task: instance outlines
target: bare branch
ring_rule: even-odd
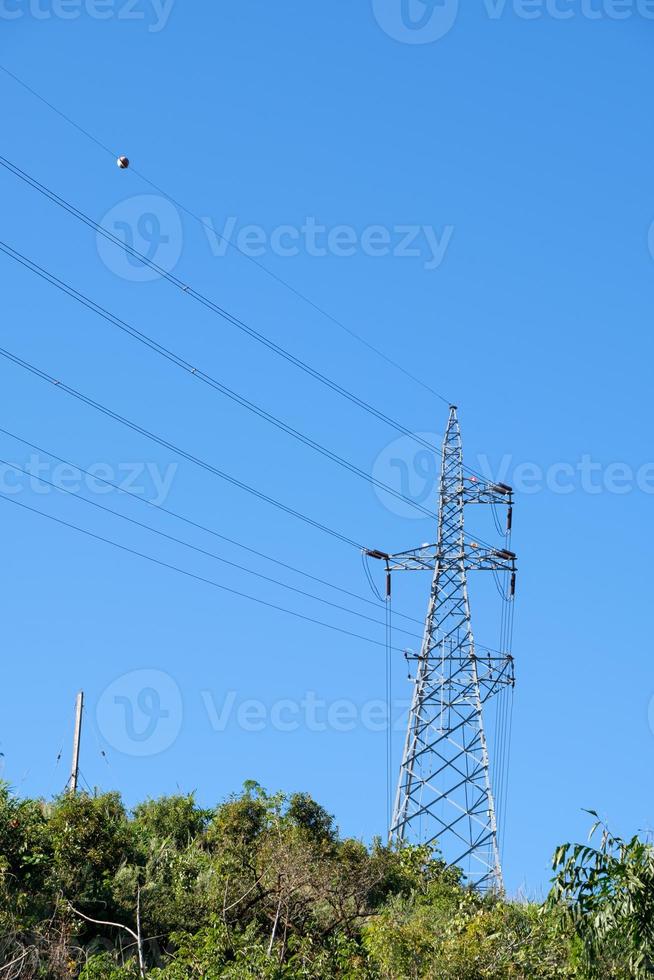
[[[69,901],[68,904],[69,906],[74,913],[83,919],[95,925],[102,925],[119,929],[122,929],[130,934],[137,943],[139,941],[136,932],[124,924],[103,920],[96,920],[75,909]]]

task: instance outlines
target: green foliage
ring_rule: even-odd
[[[459,870],[447,867],[430,847],[390,848],[377,839],[371,846],[338,836],[332,816],[306,794],[269,794],[256,783],[247,783],[243,792],[211,811],[199,807],[191,795],[146,801],[127,814],[118,794],[63,796],[49,804],[16,798],[0,784],[0,974],[27,980],[133,980],[144,975],[159,980],[521,980],[558,980],[641,977],[651,975],[653,870],[651,849],[636,839],[626,844],[604,833],[600,849],[563,847],[557,854],[558,879],[546,908],[506,901],[501,896],[482,896],[466,887]]]
[[[189,845],[203,834],[211,816],[211,811],[198,808],[193,795],[168,797],[157,800],[148,800],[135,807],[133,827],[146,843],[153,838],[163,841],[170,841],[177,849]]]
[[[566,939],[557,935],[554,916],[544,916],[537,907],[506,902],[492,896],[482,897],[471,891],[452,886],[446,876],[434,881],[418,895],[396,897],[388,903],[380,917],[373,919],[364,931],[364,942],[372,961],[377,965],[379,976],[385,980],[436,980],[440,978],[471,980],[482,977],[496,979],[514,977],[562,978],[577,976],[571,964],[569,944]]]
[[[5,927],[12,912],[25,916],[38,915],[42,909],[40,900],[43,892],[45,871],[51,859],[51,843],[48,833],[44,807],[41,803],[29,800],[19,800],[12,796],[7,785],[0,782],[0,926]]]
[[[86,906],[95,907],[109,902],[113,877],[123,862],[131,857],[133,850],[133,836],[124,807],[117,792],[93,797],[84,794],[60,796],[50,807],[47,817],[47,829],[51,854],[50,885],[67,899]]]
[[[91,956],[85,963],[78,975],[80,980],[137,980],[140,976],[137,962],[133,960],[125,964],[121,965],[116,957],[108,953]]]
[[[626,841],[616,837],[597,819],[590,833],[589,840],[601,831],[600,846],[564,844],[555,852],[553,864],[556,874],[548,901],[549,908],[560,910],[562,922],[574,931],[580,941],[582,963],[590,977],[650,977],[654,975],[654,847],[636,837]]]
[[[336,835],[333,819],[328,813],[307,794],[296,793],[290,797],[287,810],[287,820],[298,827],[304,829],[310,834],[317,839],[333,841]]]

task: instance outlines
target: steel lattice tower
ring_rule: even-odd
[[[464,476],[461,437],[456,408],[452,406],[442,449],[437,543],[394,555],[371,551],[371,556],[385,560],[388,572],[403,570],[431,570],[433,575],[423,641],[419,655],[411,657],[417,663],[412,702],[390,832],[394,842],[436,844],[449,865],[468,866],[467,877],[481,889],[503,889],[496,810],[491,777],[489,750],[484,724],[484,706],[489,699],[514,682],[513,659],[508,651],[477,651],[473,635],[466,573],[473,569],[507,573],[508,578],[507,601],[512,603],[515,590],[515,554],[466,539],[463,514],[467,504],[500,504],[508,506],[507,527],[510,531],[512,515],[512,491],[509,487]]]

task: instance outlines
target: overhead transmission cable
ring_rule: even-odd
[[[102,414],[134,431],[232,485],[251,494],[257,498],[360,551],[364,546],[339,531],[310,517],[234,477],[210,463],[185,450],[162,437],[155,434],[50,375],[23,359],[0,347],[1,356],[37,377],[49,383]]]
[[[102,484],[147,506],[176,519],[185,524],[215,537],[276,565],[373,607],[377,609],[385,605],[385,601],[374,582],[367,561],[366,554],[362,550],[362,562],[373,592],[378,598],[377,602],[275,557],[247,545],[160,504],[86,469],[81,465],[28,440],[5,428],[0,426],[0,433],[33,450],[48,455],[51,459],[68,466]],[[393,615],[419,626],[424,627],[423,621],[415,616],[411,616],[394,608]],[[11,462],[4,462],[7,466],[21,470],[31,477],[36,476],[31,471],[27,471]],[[496,652],[488,647],[476,642],[476,647],[492,652]],[[420,635],[415,639],[423,639]],[[110,511],[118,516],[117,512]]]
[[[109,545],[128,554],[135,556],[161,567],[174,571],[187,577],[232,595],[249,600],[267,608],[279,611],[309,623],[323,627],[385,649],[385,643],[326,622],[227,586],[206,577],[127,546],[68,521],[42,511],[1,492],[0,499],[46,519],[68,529],[76,531],[95,540]]]
[[[114,420],[219,478],[284,512],[360,551],[366,550],[365,546],[337,530],[310,517],[231,475],[205,460],[154,433],[110,408],[102,404],[4,348],[0,347],[0,356],[42,380],[49,383],[102,414]],[[485,543],[481,539],[477,538],[480,543]]]
[[[393,738],[393,700],[392,696],[393,690],[392,658],[393,646],[392,596],[390,586],[390,573],[387,573],[386,604],[385,635],[386,642],[385,673],[386,715],[387,722],[386,733],[386,786],[387,832],[390,836],[392,821],[392,764],[393,756],[392,752]]]
[[[345,613],[356,616],[376,625],[388,627],[385,622],[288,584],[193,544],[121,513],[96,501],[91,500],[68,488],[60,486],[0,457],[0,464],[11,468],[77,500],[127,522],[132,525],[148,531],[176,544],[180,545],[237,570],[242,571],[259,579],[288,590],[294,593],[321,603]],[[415,638],[415,634],[402,629],[401,631]]]
[[[146,183],[179,209],[199,223],[203,228],[215,235],[270,277],[327,319],[347,333],[411,380],[448,405],[449,400],[424,381],[416,376],[377,347],[318,304],[304,293],[270,269],[231,240],[220,234],[203,218],[159,186],[131,163],[130,169]],[[116,160],[117,154],[96,137],[49,101],[33,88],[4,66],[0,65],[1,70],[29,93],[75,129]]]
[[[504,779],[502,789],[503,794],[501,818],[502,822],[500,839],[504,847],[506,823],[507,819],[511,752],[512,746],[512,732],[514,697],[514,690],[512,685],[506,692],[507,704],[505,710],[505,720]],[[507,595],[503,607],[503,623],[501,624],[500,649],[510,655],[513,645],[513,637],[515,606],[514,598],[509,592],[508,572],[505,578],[505,591]],[[512,531],[511,520],[507,525],[506,537],[508,550],[512,548]]]
[[[48,455],[51,459],[70,467],[100,483],[145,505],[180,521],[189,526],[208,534],[278,566],[375,608],[380,609],[384,601],[377,591],[379,602],[375,601],[297,567],[221,533],[186,516],[182,515],[119,484],[106,479],[74,462],[23,438],[5,428],[0,427],[0,433],[37,452]],[[395,610],[395,615],[422,627],[422,620]]]
[[[496,798],[499,841],[503,852],[508,805],[508,785],[510,765],[513,707],[513,685],[505,685],[497,700],[495,731],[497,770]],[[515,605],[508,578],[511,573],[507,570],[503,576],[493,571],[496,586],[502,600],[500,623],[499,649],[504,656],[510,656],[512,648],[513,626]],[[511,551],[511,521],[507,520],[507,528],[503,531],[494,512],[499,533],[504,535],[507,549]]]
[[[159,355],[192,377],[205,384],[292,437],[370,484],[409,505],[429,517],[435,517],[434,512],[374,477],[353,463],[304,434],[246,398],[200,368],[193,365],[180,355],[159,343],[153,338],[123,320],[41,266],[0,240],[0,250],[5,254],[121,331]]]
[[[1,433],[34,450],[43,453],[60,462],[129,497],[200,530],[236,546],[248,552],[349,596],[379,609],[379,604],[367,598],[280,560],[240,542],[135,493],[86,469],[78,464],[21,437],[5,428],[0,427]],[[19,471],[85,502],[170,540],[182,544],[207,556],[212,557],[300,594],[369,620],[381,626],[381,620],[363,616],[357,612],[308,593],[230,561],[159,530],[123,515],[116,511],[51,482],[14,463],[0,459],[0,464]],[[417,625],[422,625],[422,621],[417,618],[395,610],[394,615]],[[476,645],[481,649],[490,650],[481,644]],[[401,631],[410,635],[409,631],[402,629]],[[416,640],[421,638],[415,635]]]
[[[310,365],[245,322],[221,307],[211,299],[182,280],[112,233],[83,212],[4,157],[0,155],[0,165],[68,213],[138,261],[157,272],[164,279],[233,326],[330,389],[399,433],[408,437],[429,450],[438,453],[438,448],[427,440],[384,412]],[[476,472],[465,466],[467,472]]]

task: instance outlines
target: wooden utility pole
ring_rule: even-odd
[[[69,790],[72,795],[75,795],[77,791],[79,772],[79,762],[82,722],[84,699],[84,694],[82,690],[77,694],[76,705],[75,726],[74,733],[72,763]]]

